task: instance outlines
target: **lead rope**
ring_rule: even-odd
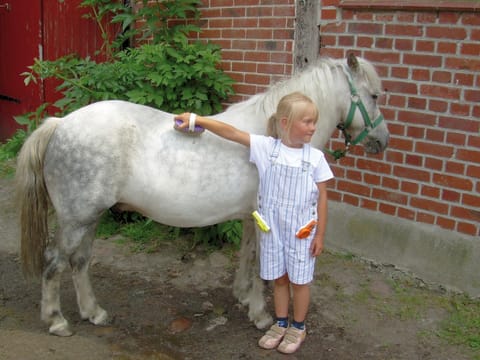
[[[338,149],[333,151],[326,148],[323,151],[327,153],[333,157],[334,157],[335,162],[342,158],[346,156],[350,148],[351,140],[351,136],[346,132],[344,124],[338,124],[337,127],[342,133],[345,139],[345,149]]]
[[[352,100],[349,112],[346,118],[346,123],[342,123],[337,125],[337,129],[341,131],[345,139],[345,149],[338,149],[333,151],[326,148],[325,147],[324,151],[333,157],[337,161],[342,158],[346,156],[349,150],[351,142],[351,136],[346,132],[346,128],[350,125],[353,120],[353,117],[355,113],[356,108],[356,104]],[[351,97],[358,96],[352,80],[351,75],[348,69],[342,66],[342,70],[346,77],[349,86],[350,92]]]

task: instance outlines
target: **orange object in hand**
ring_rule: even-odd
[[[310,236],[310,235],[317,223],[317,221],[313,219],[303,226],[297,231],[296,236],[296,237],[300,239],[304,239]]]

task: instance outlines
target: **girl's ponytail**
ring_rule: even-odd
[[[279,138],[281,137],[280,130],[278,127],[278,123],[276,115],[276,113],[275,113],[268,118],[267,129],[267,135],[272,137],[275,138]]]

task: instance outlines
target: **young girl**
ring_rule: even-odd
[[[333,175],[321,151],[310,147],[309,143],[315,131],[318,118],[318,110],[312,100],[301,93],[296,92],[285,96],[280,100],[275,113],[270,118],[268,124],[268,136],[250,134],[222,122],[188,113],[176,116],[175,120],[180,120],[178,127],[182,129],[189,127],[193,129],[196,124],[224,138],[250,147],[250,161],[256,165],[259,173],[260,184],[258,192],[258,212],[270,227],[270,231],[262,233],[260,244],[260,277],[265,280],[274,280],[274,302],[276,322],[259,341],[259,346],[266,349],[275,349],[283,353],[294,353],[306,338],[305,320],[309,306],[310,296],[309,285],[313,278],[315,259],[322,251],[327,218],[327,194],[326,183]],[[297,231],[312,220],[316,222],[315,230],[310,233],[306,229],[299,235]],[[293,293],[293,321],[289,325],[288,316],[291,288]]]

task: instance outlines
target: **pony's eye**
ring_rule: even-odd
[[[376,101],[378,98],[378,94],[373,94],[371,95],[372,99]]]

